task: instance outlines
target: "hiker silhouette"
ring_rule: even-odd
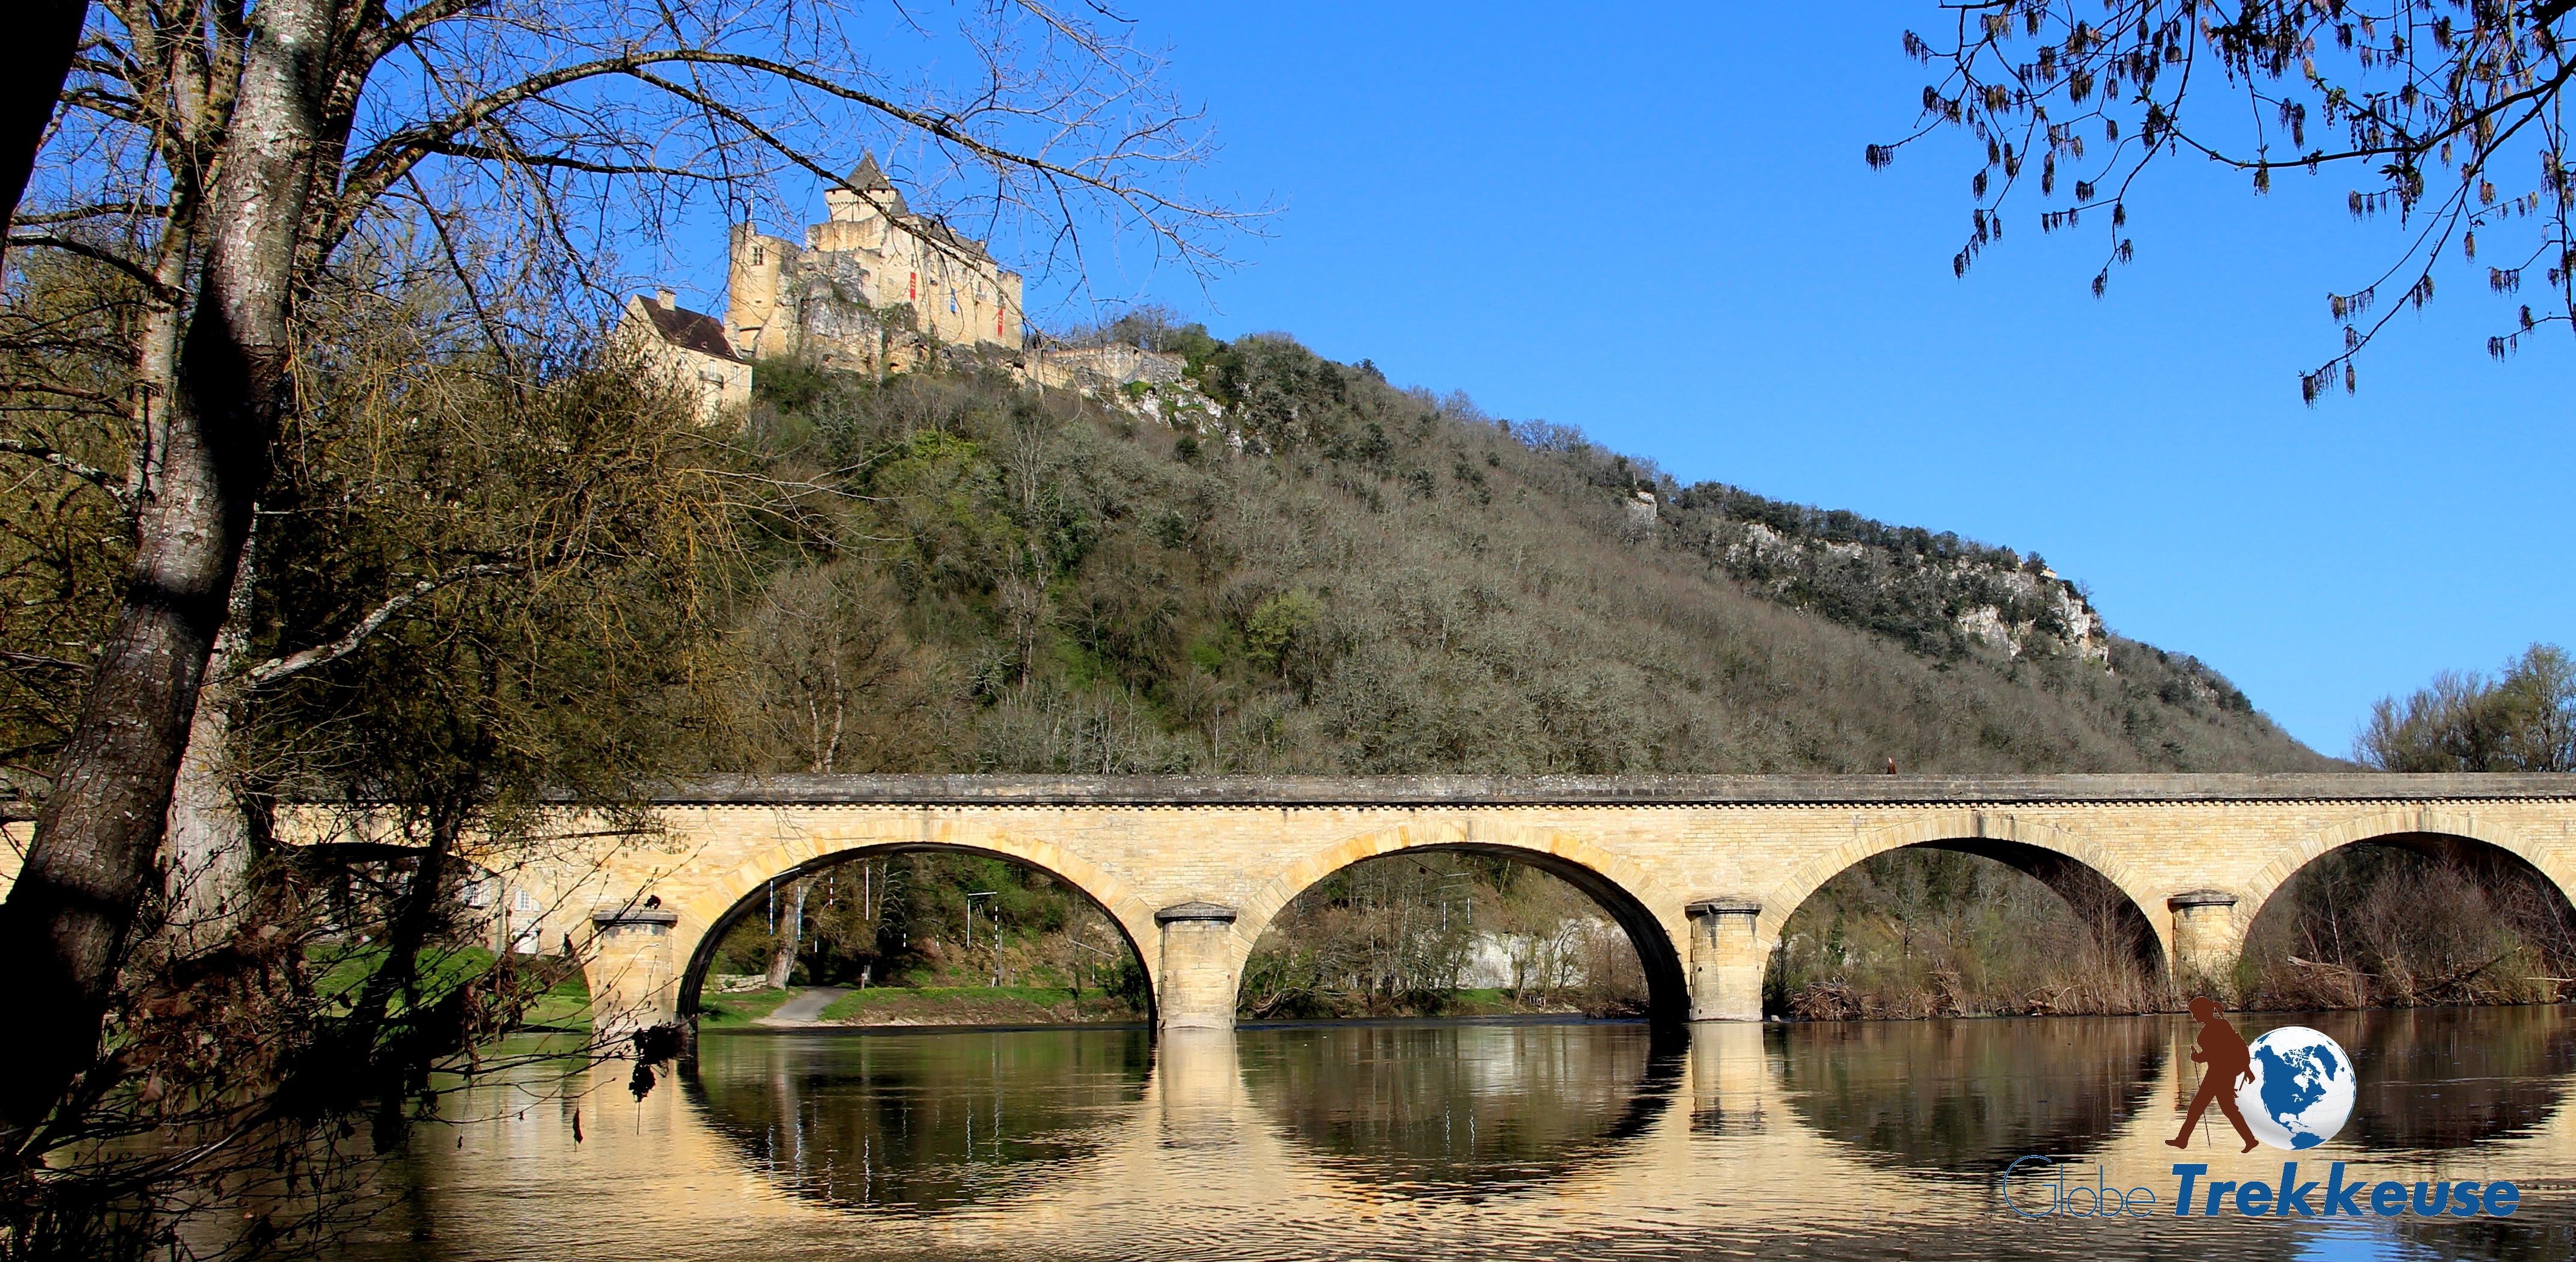
[[[2209,998],[2193,998],[2188,1005],[2191,1016],[2200,1023],[2197,1046],[2190,1059],[2204,1063],[2207,1068],[2177,1137],[2166,1142],[2172,1147],[2187,1148],[2192,1132],[2208,1105],[2215,1100],[2243,1140],[2245,1153],[2259,1146],[2236,1103],[2237,1086],[2252,1081],[2251,1053],[2246,1041],[2221,1017],[2217,1003]]]

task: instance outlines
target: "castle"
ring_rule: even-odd
[[[737,353],[749,361],[795,356],[829,368],[879,373],[917,365],[925,350],[902,335],[915,331],[937,345],[1023,349],[1022,277],[996,263],[979,242],[958,235],[934,218],[912,214],[871,154],[846,179],[847,186],[826,191],[827,220],[807,227],[803,245],[760,233],[751,223],[733,227],[725,331]]]
[[[1135,382],[1177,386],[1182,381],[1181,357],[1119,344],[1029,348],[1021,276],[997,264],[981,242],[960,236],[935,217],[913,214],[874,158],[865,154],[842,186],[826,190],[827,220],[808,226],[801,245],[743,223],[732,226],[726,313],[721,319],[675,307],[669,290],[631,300],[617,334],[639,348],[644,361],[697,395],[709,421],[748,406],[753,365],[762,360],[795,358],[828,369],[878,375],[928,368],[936,358],[988,352],[1023,382],[1096,394]]]

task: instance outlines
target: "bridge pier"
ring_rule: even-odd
[[[1162,936],[1154,983],[1154,995],[1160,1027],[1166,1030],[1233,1030],[1242,960],[1233,927],[1238,914],[1235,908],[1214,903],[1194,901],[1163,908],[1154,915]]]
[[[1686,909],[1690,923],[1689,976],[1689,1019],[1693,1021],[1759,1021],[1762,1016],[1762,985],[1767,961],[1759,943],[1756,928],[1762,908],[1759,901],[1748,897],[1723,897],[1693,902]]]
[[[2217,889],[2199,889],[2171,896],[2166,900],[2173,917],[2173,954],[2171,976],[2176,986],[2188,994],[2205,994],[2224,1000],[2232,997],[2232,971],[2242,947],[2246,926],[2239,923],[2235,910],[2237,895]]]
[[[590,995],[594,1034],[609,1038],[676,1020],[679,975],[671,956],[672,930],[680,917],[668,910],[627,907],[594,911],[591,942],[584,952],[583,966]]]

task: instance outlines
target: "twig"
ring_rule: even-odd
[[[8,452],[40,460],[92,484],[115,500],[120,508],[131,509],[120,478],[113,478],[103,470],[84,464],[47,445],[20,439],[0,439],[0,452]]]
[[[335,641],[280,658],[273,658],[248,671],[244,680],[253,687],[266,686],[309,668],[335,661],[355,651],[364,641],[405,608],[441,588],[469,578],[519,572],[523,566],[497,564],[473,564],[421,579],[408,588],[388,598],[365,616],[348,633]]]

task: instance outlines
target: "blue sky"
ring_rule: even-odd
[[[2208,660],[2305,742],[2340,755],[2373,700],[2451,668],[2491,669],[2532,640],[2576,641],[2566,482],[2576,447],[2576,355],[2562,328],[2500,366],[2482,348],[2508,316],[2464,265],[2442,273],[2442,299],[2399,320],[2361,366],[2362,393],[2303,407],[2295,376],[2336,344],[2324,296],[2363,285],[2391,258],[2394,229],[2345,216],[2346,175],[2287,180],[2257,199],[2242,180],[2175,162],[2133,201],[2137,258],[2097,301],[2086,290],[2104,244],[2090,229],[2043,238],[2031,205],[1964,281],[1950,273],[1969,216],[1967,139],[1946,135],[1871,173],[1861,148],[1910,130],[1926,72],[1899,55],[1901,30],[1940,20],[1932,0],[1798,7],[1476,4],[1185,4],[1132,0],[1141,42],[1169,47],[1173,86],[1206,109],[1223,147],[1194,190],[1279,211],[1231,251],[1243,264],[1204,286],[1182,274],[1104,269],[1091,278],[1099,293],[1168,302],[1225,335],[1284,329],[1336,360],[1371,359],[1398,383],[1467,391],[1492,414],[1576,424],[1611,448],[1653,458],[1670,472],[2037,552],[2090,587],[2115,631]]]

